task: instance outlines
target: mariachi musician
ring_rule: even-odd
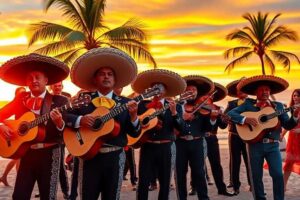
[[[127,104],[127,110],[114,117],[115,123],[115,129],[119,124],[119,131],[116,136],[106,140],[104,144],[96,150],[96,155],[92,158],[88,160],[80,159],[79,169],[79,182],[82,183],[80,190],[81,199],[86,200],[96,200],[101,193],[102,199],[119,199],[125,161],[125,155],[123,147],[127,145],[127,139],[126,134],[128,133],[133,137],[137,137],[140,132],[140,125],[137,116],[137,102],[121,96],[116,95],[113,91],[116,88],[120,88],[130,84],[133,79],[135,79],[137,72],[137,67],[135,61],[127,54],[120,50],[112,48],[99,48],[88,51],[76,60],[72,67],[71,74],[71,79],[73,83],[81,88],[92,91],[87,93],[92,96],[92,101],[88,106],[77,109],[67,115],[66,123],[68,127],[77,128],[85,127],[91,129],[94,125],[97,117],[90,114],[99,107],[105,107],[108,109],[112,109],[116,106]]]
[[[241,139],[237,132],[235,124],[230,121],[229,120],[229,124],[228,132],[229,130],[228,141],[229,146],[230,164],[230,183],[231,185],[226,187],[233,187],[234,192],[237,196],[239,194],[239,190],[241,183],[239,173],[240,175],[241,156],[242,154],[245,165],[247,174],[248,185],[249,184],[251,190],[250,181],[250,177],[248,165],[248,159],[245,142]],[[237,84],[243,79],[239,79],[229,83],[226,87],[228,91],[228,96],[230,96],[236,98],[236,99],[229,101],[227,106],[224,112],[225,114],[229,112],[231,110],[243,104],[247,98],[249,96],[248,95],[242,92],[237,90]]]
[[[209,115],[202,115],[196,107],[196,100],[201,96],[203,96],[209,93],[214,89],[214,85],[212,81],[205,77],[197,75],[190,75],[184,77],[187,84],[186,91],[192,91],[194,95],[193,99],[187,101],[184,107],[183,117],[180,121],[180,127],[176,142],[176,171],[175,176],[176,180],[176,184],[178,195],[178,199],[183,200],[187,199],[187,181],[186,177],[188,169],[188,164],[190,163],[191,170],[191,174],[193,181],[193,185],[198,195],[198,199],[205,200],[209,200],[207,186],[205,175],[204,164],[204,145],[203,145],[205,133],[211,131],[212,127],[216,122],[216,120],[212,121]]]
[[[52,95],[46,90],[46,86],[63,80],[69,75],[69,68],[63,63],[53,58],[36,54],[30,54],[25,56],[20,56],[12,59],[3,64],[1,68],[2,79],[7,82],[12,84],[29,87],[30,92],[25,92],[19,95],[11,102],[3,107],[0,111],[0,123],[12,116],[15,115],[16,119],[20,118],[25,113],[32,112],[37,116],[50,112],[50,119],[39,125],[39,133],[43,133],[46,135],[38,134],[37,140],[34,140],[21,147],[27,150],[21,158],[19,169],[18,171],[12,198],[18,200],[29,200],[35,183],[37,182],[41,199],[56,199],[59,170],[61,161],[60,150],[61,146],[59,144],[61,140],[62,131],[64,127],[64,122],[61,114],[58,109],[54,109],[68,103],[68,98],[57,95]],[[4,138],[8,139],[13,145],[14,134],[10,128],[5,125],[0,125],[0,140]],[[29,150],[26,149],[29,143]]]
[[[150,101],[142,101],[139,105],[139,114],[141,114],[152,108],[158,110],[166,106],[169,106],[169,108],[157,116],[158,122],[154,128],[145,133],[145,138],[141,138],[146,142],[141,147],[140,151],[139,172],[139,178],[137,192],[137,200],[148,199],[148,187],[155,172],[157,172],[160,188],[158,196],[159,200],[168,199],[169,195],[171,175],[172,169],[174,169],[176,152],[175,143],[174,144],[175,138],[174,129],[177,124],[177,120],[180,118],[182,111],[181,106],[177,105],[174,100],[170,98],[166,99],[168,97],[173,97],[182,93],[186,89],[186,84],[183,78],[176,73],[168,70],[158,69],[153,70],[148,70],[143,72],[138,75],[136,80],[132,83],[132,87],[135,92],[140,93],[144,90],[154,85],[159,85],[164,88],[164,92],[160,95],[156,96]]]

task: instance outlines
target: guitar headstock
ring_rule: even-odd
[[[195,97],[195,93],[192,91],[185,91],[185,92],[181,94],[179,98],[179,102],[180,102],[193,99]]]
[[[152,97],[161,94],[164,89],[162,85],[158,84],[154,85],[153,87],[146,89],[144,93],[142,95],[144,99]]]
[[[91,101],[91,96],[89,94],[85,94],[83,95],[79,96],[81,97],[76,98],[71,101],[71,104],[73,108],[78,108],[82,106],[87,106]]]

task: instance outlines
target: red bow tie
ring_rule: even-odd
[[[269,107],[271,107],[271,104],[267,101],[268,102],[264,102],[260,101],[261,102],[257,102],[256,106],[260,108]]]
[[[37,111],[41,109],[42,104],[43,100],[43,98],[39,97],[32,97],[28,98],[25,102],[25,105],[28,109]]]

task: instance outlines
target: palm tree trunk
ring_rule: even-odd
[[[265,69],[264,65],[263,56],[259,56],[261,63],[262,70],[262,74],[265,75],[266,73],[265,74]]]

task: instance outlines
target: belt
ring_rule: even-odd
[[[32,145],[29,147],[32,149],[41,149],[51,147],[58,144],[59,143],[36,143]]]
[[[147,143],[160,144],[169,143],[173,141],[170,140],[148,140],[146,141]]]
[[[263,138],[262,141],[262,143],[279,143],[279,140],[272,139],[270,138]]]
[[[199,139],[203,137],[199,136],[194,136],[190,135],[186,135],[184,136],[179,136],[179,138],[189,141]]]
[[[118,146],[114,146],[112,147],[103,147],[99,149],[99,153],[107,153],[117,151],[123,148]]]

